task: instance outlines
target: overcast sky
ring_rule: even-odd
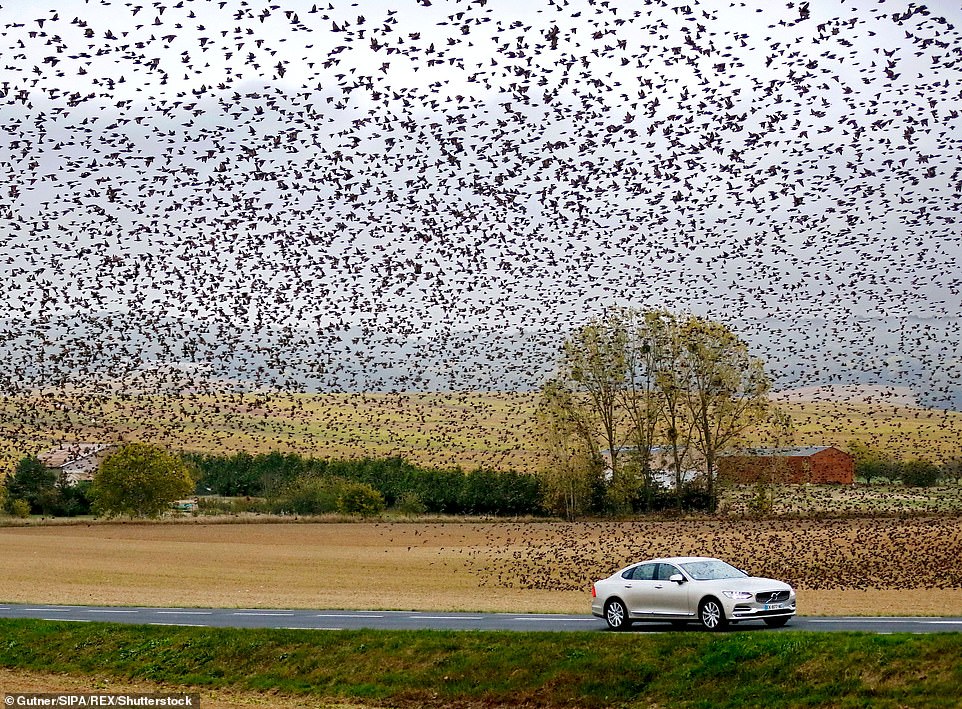
[[[241,329],[349,327],[421,337],[481,327],[563,331],[613,304],[689,309],[721,319],[818,318],[843,329],[853,316],[935,318],[956,317],[962,305],[962,162],[962,14],[957,3],[857,2],[555,2],[406,0],[355,3],[150,1],[50,2],[0,0],[0,174],[0,278],[7,315],[43,322],[66,313],[127,313],[145,323],[159,317],[229,324]]]

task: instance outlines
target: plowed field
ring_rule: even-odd
[[[878,519],[560,523],[473,523],[217,524],[188,522],[173,524],[103,524],[0,529],[0,553],[5,571],[0,578],[0,602],[132,605],[564,612],[588,612],[590,582],[635,559],[672,554],[718,555],[758,575],[783,579],[797,586],[802,614],[962,615],[962,517]]]

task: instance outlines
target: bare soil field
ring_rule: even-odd
[[[908,487],[900,484],[812,485],[773,485],[767,491],[771,505],[771,516],[813,516],[834,517],[856,515],[962,514],[962,485],[954,483],[935,487]],[[758,495],[758,489],[752,485],[725,485],[721,488],[719,511],[722,515],[737,516],[749,515]]]
[[[279,607],[587,613],[591,582],[636,559],[671,554],[708,554],[722,557],[757,575],[784,579],[797,587],[803,615],[962,615],[962,517],[915,517],[806,520],[688,520],[578,523],[317,523],[213,524],[206,523],[61,525],[0,528],[0,556],[5,562],[0,583],[0,602],[170,606]]]

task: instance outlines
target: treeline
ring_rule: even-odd
[[[90,514],[92,506],[91,487],[90,482],[83,482],[73,485],[68,485],[58,477],[57,473],[45,467],[36,456],[25,456],[18,463],[13,473],[7,475],[0,487],[0,509],[16,517],[27,518],[30,514],[61,517],[69,517]]]
[[[888,458],[857,461],[855,467],[856,480],[869,484],[881,481],[888,483],[900,483],[908,487],[930,487],[940,483],[959,482],[962,478],[962,459],[954,459],[938,465],[929,461],[917,459],[904,461]]]
[[[922,459],[903,460],[894,457],[885,451],[868,445],[860,441],[852,441],[846,447],[847,452],[853,456],[855,464],[855,477],[857,481],[867,484],[882,482],[890,484],[899,483],[909,487],[929,487],[940,483],[962,482],[962,457],[953,457],[938,464]]]
[[[713,511],[717,504],[717,461],[722,452],[736,444],[747,430],[765,420],[769,413],[768,394],[772,384],[761,359],[750,354],[747,344],[724,324],[689,314],[661,310],[641,311],[629,308],[612,308],[573,331],[565,340],[552,377],[541,386],[537,416],[550,464],[546,483],[553,498],[563,501],[564,514],[569,520],[591,511],[596,477],[604,469],[608,499],[605,507],[620,514],[660,509],[665,490],[655,473],[668,469],[673,477],[674,508]],[[685,482],[692,470],[699,470],[697,481]],[[704,495],[692,489],[700,486]]]
[[[185,461],[194,468],[198,477],[197,494],[232,497],[245,496],[266,499],[269,511],[299,513],[326,511],[358,512],[375,511],[378,505],[376,499],[367,498],[363,510],[352,509],[344,501],[348,492],[356,498],[363,498],[361,484],[377,493],[385,506],[412,513],[514,516],[544,514],[542,483],[538,476],[516,472],[481,469],[466,472],[460,469],[439,470],[419,467],[399,457],[333,461],[276,452],[254,455],[242,452],[231,455],[184,454]]]

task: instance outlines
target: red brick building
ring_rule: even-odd
[[[852,484],[854,480],[854,460],[852,456],[834,447],[829,446],[770,449],[750,449],[741,453],[724,455],[718,458],[719,478],[738,483],[752,483],[761,480],[779,483]]]

